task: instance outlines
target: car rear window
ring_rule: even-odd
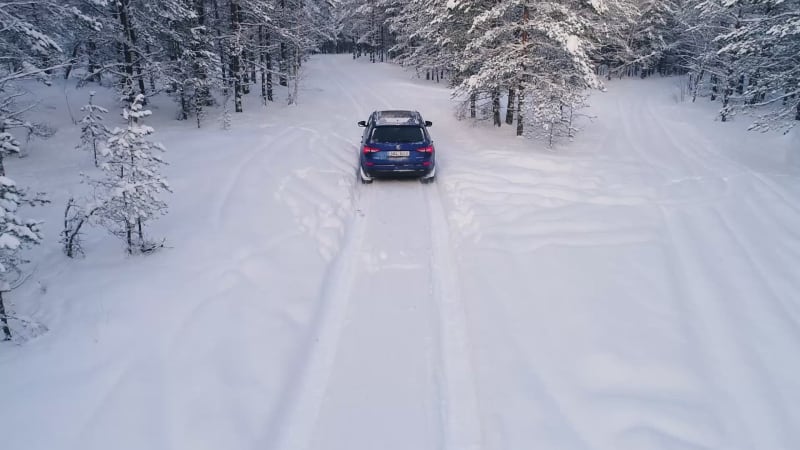
[[[379,143],[407,143],[424,141],[424,132],[420,127],[406,126],[382,126],[374,128],[371,138],[372,142]]]

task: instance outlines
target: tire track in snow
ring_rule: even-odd
[[[692,321],[703,323],[703,328],[695,328],[693,334],[706,362],[707,377],[714,387],[715,403],[723,404],[738,421],[725,424],[726,432],[735,442],[746,436],[756,437],[758,442],[747,442],[744,448],[781,448],[782,438],[791,427],[786,421],[786,411],[773,384],[763,382],[772,378],[767,374],[764,359],[749,338],[762,335],[753,328],[767,324],[752,324],[746,297],[752,292],[749,277],[737,277],[740,260],[721,257],[714,249],[721,247],[727,249],[732,238],[727,231],[715,233],[702,249],[692,245],[693,238],[702,227],[720,218],[714,210],[692,211],[693,218],[686,212],[672,211],[662,207],[665,226],[670,237],[670,245],[667,251],[673,256],[681,287],[680,297],[683,310]],[[773,429],[770,435],[758,435],[757,430]]]
[[[744,260],[750,268],[761,288],[759,292],[765,292],[770,301],[776,306],[773,308],[774,316],[782,321],[790,332],[795,341],[800,342],[800,317],[797,310],[788,302],[783,299],[773,285],[768,275],[768,271],[764,268],[762,263],[756,255],[753,248],[743,236],[741,232],[737,230],[733,220],[719,208],[714,209],[718,217],[721,228],[725,230],[734,243],[738,253],[742,255]]]
[[[277,405],[267,430],[269,434],[267,448],[278,450],[305,450],[310,446],[327,390],[336,359],[351,300],[367,226],[367,221],[358,211],[369,209],[373,198],[373,191],[360,189],[357,185],[353,215],[344,235],[339,251],[329,264],[320,288],[319,305],[311,320],[303,354],[298,357],[294,366],[289,368],[287,374],[297,374],[297,379],[287,381],[287,387]],[[339,77],[335,76],[329,78],[355,109],[363,109],[363,105],[339,81]],[[334,64],[328,69],[339,71]]]
[[[761,186],[761,195],[765,197],[771,197],[778,200],[785,207],[800,216],[800,210],[797,206],[797,202],[787,197],[786,193],[772,181],[757,171],[735,160],[721,151],[716,150],[716,145],[710,141],[706,134],[693,133],[692,139],[677,139],[674,134],[659,117],[656,107],[648,96],[647,100],[647,114],[638,117],[650,117],[650,123],[656,126],[643,129],[652,129],[657,128],[660,132],[682,155],[695,161],[702,166],[705,172],[712,173],[728,185],[731,172],[740,177],[749,178]],[[681,122],[668,118],[672,124],[672,129],[679,127],[685,130],[692,127],[685,122]],[[726,175],[717,175],[722,172]]]
[[[666,207],[655,198],[653,208],[660,218],[667,240],[664,244],[664,251],[669,261],[667,265],[670,277],[673,281],[670,285],[674,286],[674,292],[671,296],[675,308],[682,318],[680,322],[684,331],[692,345],[689,355],[698,371],[701,380],[714,380],[716,373],[711,362],[714,352],[709,349],[703,333],[705,327],[701,328],[696,325],[698,318],[698,312],[691,306],[695,299],[692,291],[689,287],[691,274],[687,272],[677,249],[678,243],[674,233],[669,226],[669,218]],[[642,124],[631,124],[625,117],[629,117],[636,121],[641,120],[642,116],[641,108],[632,114],[624,114],[624,104],[618,107],[621,126],[627,142],[635,143],[631,146],[635,153],[645,166],[650,167],[654,173],[659,174],[656,168],[664,165],[654,163],[644,150],[637,145],[640,141],[638,132],[647,128],[641,128]],[[715,403],[726,398],[724,389],[716,382],[705,381],[707,391]],[[739,429],[745,424],[738,423],[733,426]]]
[[[483,448],[483,441],[474,372],[472,350],[469,337],[469,327],[466,310],[459,291],[459,284],[456,265],[452,253],[447,221],[441,199],[440,189],[438,183],[432,186],[424,186],[432,238],[431,261],[431,272],[433,287],[433,295],[439,309],[440,369],[440,384],[439,389],[443,439],[442,450],[477,450]]]
[[[351,297],[364,235],[366,230],[366,220],[359,214],[355,214],[345,234],[342,247],[329,266],[322,282],[317,308],[309,326],[310,331],[303,346],[303,353],[287,373],[297,375],[297,380],[291,380],[276,408],[268,429],[271,434],[270,443],[266,448],[285,450],[303,450],[309,447],[334,364]],[[368,207],[372,200],[372,195],[363,195],[361,205],[356,205],[357,210]]]
[[[430,274],[432,311],[439,312],[432,320],[435,344],[427,363],[418,360],[415,364],[431,364],[437,374],[428,386],[410,383],[402,388],[413,390],[413,396],[421,395],[428,388],[432,388],[430,409],[437,431],[428,442],[421,428],[418,438],[444,450],[476,450],[483,448],[466,317],[458,290],[458,281],[450,250],[446,219],[436,188],[417,184],[415,191],[427,205],[419,212],[426,213],[432,249],[414,256],[428,257],[426,273]],[[340,252],[331,265],[323,287],[322,306],[309,328],[320,330],[313,333],[305,361],[293,373],[303,374],[276,410],[276,418],[270,429],[278,435],[270,448],[282,450],[303,450],[308,448],[326,417],[322,406],[328,402],[327,391],[334,397],[342,395],[337,386],[331,386],[333,372],[337,364],[337,353],[352,353],[353,347],[341,348],[347,316],[362,317],[355,311],[347,312],[357,306],[347,299],[355,296],[353,289],[359,267],[356,262],[367,247],[367,231],[380,223],[357,216],[354,223],[349,227]],[[392,106],[388,99],[365,87],[357,91],[358,96],[351,94],[340,79],[353,81],[352,85],[357,85],[350,75],[334,66],[330,69],[341,73],[330,78],[356,110],[366,112]],[[358,191],[356,210],[372,211],[376,196],[390,192],[379,189],[381,182]],[[416,324],[409,331],[421,332]],[[396,328],[406,328],[406,324],[401,321]],[[350,339],[346,345],[354,345]]]
[[[654,125],[665,138],[686,158],[696,161],[705,173],[711,174],[708,178],[719,177],[725,184],[727,194],[731,191],[731,178],[728,174],[732,173],[747,183],[745,187],[751,188],[748,192],[756,201],[752,203],[738,201],[735,207],[738,213],[744,207],[751,209],[754,217],[765,214],[773,215],[775,223],[782,223],[779,219],[774,217],[773,209],[766,206],[776,201],[795,214],[800,215],[794,202],[789,199],[776,187],[761,174],[749,167],[736,161],[722,152],[715,150],[715,145],[703,134],[692,133],[692,139],[678,139],[662,121],[657,119],[658,112],[648,96],[646,114],[637,115],[641,118],[649,118],[648,122]],[[781,297],[771,282],[768,272],[764,267],[752,242],[748,235],[739,230],[738,221],[731,217],[731,211],[718,202],[713,202],[712,209],[715,213],[721,225],[720,229],[725,231],[734,245],[730,246],[750,269],[760,287],[759,292],[764,292],[773,306],[774,315],[784,323],[793,337],[798,337],[798,327],[800,317],[795,309]],[[797,236],[790,230],[781,230],[783,235],[781,240],[785,242],[797,241]],[[672,121],[673,127],[690,128],[686,123]]]
[[[212,208],[212,224],[215,229],[219,229],[227,207],[230,203],[230,199],[238,187],[242,177],[246,172],[254,167],[262,166],[264,162],[267,162],[278,155],[279,151],[269,149],[277,143],[281,142],[289,137],[294,133],[303,130],[298,128],[292,128],[284,129],[270,140],[257,146],[247,154],[231,173],[226,177],[226,181],[224,186],[217,197]],[[261,157],[263,163],[256,166],[252,164]]]
[[[771,379],[764,357],[747,337],[763,336],[758,327],[763,325],[741,317],[762,311],[752,308],[750,298],[755,292],[751,277],[737,276],[755,269],[749,256],[732,258],[728,256],[732,247],[747,253],[730,227],[725,225],[725,217],[719,213],[720,198],[711,198],[709,202],[685,204],[656,204],[668,240],[664,248],[667,255],[672,261],[676,307],[685,318],[687,332],[696,349],[693,357],[703,373],[714,403],[729,411],[728,422],[721,425],[724,434],[737,443],[750,436],[757,438],[759,442],[745,441],[743,449],[761,445],[766,448],[779,448],[790,427],[787,421],[790,416],[780,401],[781,396],[772,383],[762,383]],[[642,123],[635,127],[623,120],[623,129],[631,142],[641,141],[639,131],[656,129],[681,161],[675,161],[694,174],[700,169],[700,176],[720,178],[717,167],[711,165],[708,159],[687,151],[670,135],[669,130],[660,125],[650,109],[641,107],[633,119]],[[645,150],[633,146],[642,161],[651,166],[655,165]],[[727,164],[719,169],[747,173],[749,169]],[[714,233],[704,233],[713,222],[719,224]],[[691,244],[698,239],[705,239],[701,248]],[[706,154],[707,148],[699,149],[694,145],[689,149]],[[773,430],[767,435],[757,433],[763,430]],[[724,162],[727,158],[716,155],[716,159]],[[758,279],[762,289],[764,280]],[[686,165],[689,159],[695,164]]]

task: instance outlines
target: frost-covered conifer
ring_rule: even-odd
[[[144,110],[142,104],[144,97],[140,94],[134,98],[133,103],[123,109],[123,116],[128,123],[125,128],[114,128],[102,153],[103,161],[100,167],[105,175],[101,178],[88,181],[95,189],[96,203],[100,205],[94,217],[113,234],[125,240],[129,255],[137,250],[143,252],[153,250],[156,246],[144,237],[144,227],[147,222],[166,212],[167,205],[160,197],[165,192],[170,192],[169,185],[159,172],[159,168],[165,163],[161,156],[165,149],[160,143],[156,143],[148,139],[154,130],[142,122],[152,113],[148,110]]]
[[[20,254],[21,250],[37,244],[41,241],[41,236],[38,222],[31,220],[25,219],[18,214],[18,209],[23,205],[35,205],[45,202],[40,198],[27,199],[25,191],[21,190],[12,179],[6,177],[4,168],[0,163],[0,321],[5,339],[10,339],[12,335],[8,323],[8,315],[3,300],[3,294],[11,290],[13,284],[21,279],[21,266],[27,262]],[[19,144],[10,133],[0,132],[0,161],[6,156],[20,151]]]
[[[716,41],[724,45],[717,52],[723,60],[735,61],[735,70],[731,70],[727,79],[727,97],[723,97],[723,111],[752,110],[758,117],[751,127],[762,131],[773,129],[787,131],[800,122],[800,0],[754,0],[750,2],[722,2],[731,15],[735,15],[727,32],[717,37]]]
[[[81,130],[81,143],[77,148],[92,151],[94,159],[95,166],[98,166],[98,152],[99,146],[104,145],[110,134],[110,131],[103,122],[103,116],[108,110],[93,103],[93,99],[95,92],[91,91],[89,95],[89,102],[80,109],[87,114],[80,120]]]
[[[489,4],[478,1],[458,3],[460,9],[479,5],[486,8],[473,19],[471,28],[468,32],[469,42],[466,46],[462,66],[471,68],[472,74],[464,79],[457,89],[467,96],[491,96],[494,124],[500,125],[500,93],[505,90],[515,90],[517,99],[510,98],[509,103],[517,102],[517,135],[524,133],[524,124],[533,124],[545,129],[548,137],[554,136],[554,129],[563,123],[562,111],[571,111],[582,104],[585,89],[601,85],[595,74],[591,53],[596,48],[603,9],[594,5],[590,8],[577,1],[564,2],[519,0],[502,0]]]

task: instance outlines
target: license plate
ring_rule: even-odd
[[[410,151],[389,151],[387,152],[389,157],[407,157],[410,155]]]

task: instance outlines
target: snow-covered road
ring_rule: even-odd
[[[800,184],[797,137],[747,134],[739,124],[720,124],[704,106],[675,103],[674,80],[619,80],[593,99],[593,119],[575,141],[550,152],[509,132],[456,120],[447,87],[415,79],[395,66],[354,61],[346,56],[316,56],[305,68],[301,107],[259,111],[255,102],[227,134],[211,127],[197,131],[168,120],[170,105],[164,104],[153,125],[169,149],[172,211],[154,229],[169,238],[170,248],[146,258],[124,258],[112,240],[98,232],[87,239],[87,259],[67,263],[56,246],[60,207],[46,213],[50,246],[42,250],[36,282],[15,295],[15,309],[49,324],[50,332],[22,346],[0,348],[0,446],[14,450],[65,449],[477,450],[558,449],[639,450],[646,449],[791,450],[800,442]],[[431,121],[439,168],[436,184],[379,180],[370,185],[358,184],[355,173],[361,121],[374,109],[412,108]],[[17,180],[53,193],[57,204],[69,194],[67,171],[81,155],[62,155],[53,146],[16,163]]]
[[[341,449],[366,448],[400,449],[477,448],[479,429],[465,316],[460,301],[446,218],[437,186],[426,186],[413,179],[356,186],[354,214],[327,269],[319,301],[320,307],[312,333],[314,339],[293,390],[274,447],[290,449]],[[385,74],[374,71],[353,71],[341,64],[341,58],[320,59],[321,70],[328,75],[330,95],[340,113],[349,119],[343,124],[356,143],[361,130],[354,126],[355,118],[366,117],[374,108],[420,108],[430,100],[415,86],[387,86]],[[348,146],[355,162],[357,147]]]

